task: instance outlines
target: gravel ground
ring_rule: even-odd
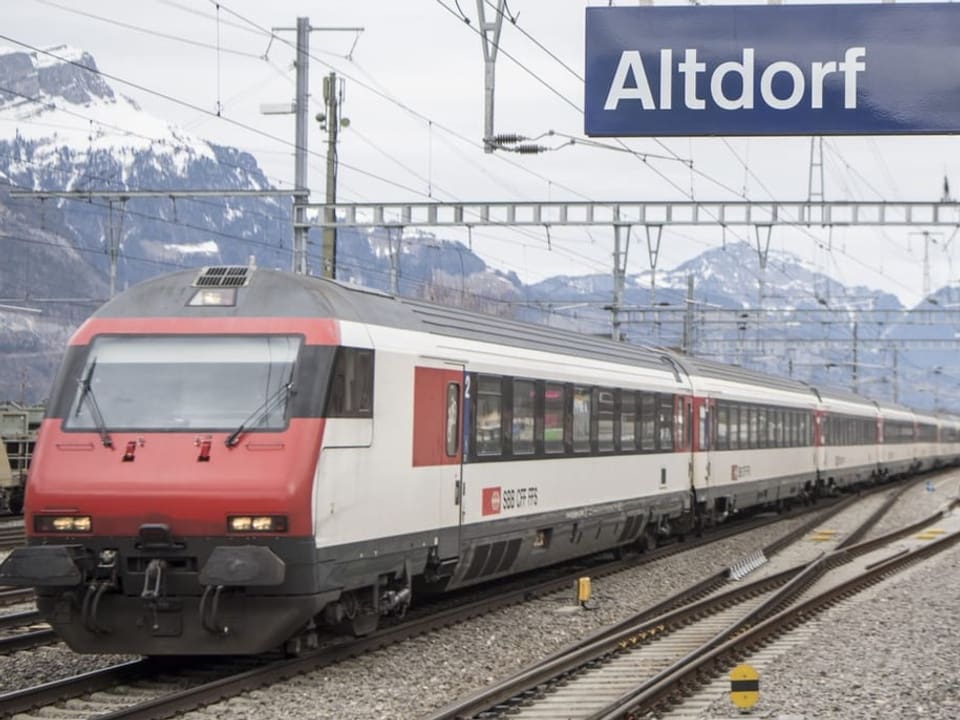
[[[960,548],[955,548],[891,578],[823,614],[816,626],[815,641],[792,649],[762,670],[760,701],[750,716],[796,720],[846,719],[869,720],[901,720],[919,718],[930,720],[956,720],[960,715],[960,624],[952,622],[960,603]],[[716,701],[702,718],[711,720],[732,717],[729,699]]]
[[[265,718],[336,720],[421,717],[499,679],[504,678],[549,653],[663,599],[746,554],[749,550],[765,545],[805,520],[796,519],[682,554],[594,582],[594,610],[565,613],[570,599],[563,593],[519,605],[396,645],[187,715],[190,720]],[[118,656],[98,657],[75,655],[61,645],[0,658],[0,693],[127,659]],[[907,519],[890,520],[894,527],[931,513],[926,504],[942,505],[947,498],[938,486],[938,492],[910,491],[907,505],[919,507],[896,511]],[[806,717],[874,717],[825,713]],[[959,474],[946,484],[954,495]],[[881,715],[875,717],[911,717],[917,714]],[[909,674],[915,688],[920,687],[915,674]],[[958,600],[955,589],[948,604]],[[956,648],[950,657],[960,661]],[[776,707],[794,708],[788,703]]]

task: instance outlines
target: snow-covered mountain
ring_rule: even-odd
[[[271,187],[251,154],[205,141],[143,111],[134,101],[116,92],[96,71],[95,59],[81,50],[60,46],[43,53],[10,50],[0,51],[0,179],[18,188],[35,190],[120,191],[131,189],[172,190],[194,189],[255,190]],[[255,253],[262,264],[289,264],[289,252],[280,251],[280,239],[289,237],[289,201],[272,198],[178,199],[133,199],[113,202],[112,212],[106,200],[94,198],[91,202],[59,199],[41,203],[33,198],[19,201],[24,211],[48,220],[38,209],[59,208],[54,231],[71,238],[94,266],[104,270],[111,229],[117,236],[122,250],[119,273],[123,285],[181,265],[217,262],[242,262]]]

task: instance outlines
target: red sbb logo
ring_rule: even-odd
[[[502,496],[501,487],[495,487],[482,488],[482,515],[494,515],[501,513],[501,500]]]

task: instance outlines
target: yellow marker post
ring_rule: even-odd
[[[752,666],[745,664],[737,665],[730,673],[731,687],[730,695],[732,703],[742,710],[751,709],[759,700],[759,674]]]
[[[582,606],[585,606],[590,599],[592,594],[591,577],[580,577],[576,583],[577,599],[577,603]]]

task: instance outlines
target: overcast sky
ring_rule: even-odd
[[[807,198],[810,139],[629,139],[627,145],[646,159],[614,149],[574,145],[536,156],[482,152],[483,66],[475,0],[391,0],[316,3],[296,0],[227,0],[218,6],[210,0],[22,0],[5,4],[0,45],[48,47],[64,43],[90,51],[102,71],[141,88],[110,80],[117,90],[136,99],[143,108],[205,138],[251,151],[276,185],[293,185],[293,116],[261,116],[260,104],[293,100],[292,31],[271,42],[263,28],[294,27],[298,16],[307,16],[315,27],[364,27],[363,32],[314,32],[311,37],[311,117],[322,109],[322,77],[333,69],[346,80],[343,113],[351,123],[341,136],[340,201],[457,200],[560,200],[726,199],[801,200]],[[560,146],[569,138],[583,138],[584,7],[583,0],[513,0],[508,4],[517,24],[505,23],[497,69],[495,131],[535,136],[554,131],[542,144]],[[952,137],[826,138],[824,144],[827,200],[940,200],[945,174],[960,195],[960,138]],[[771,248],[787,250],[842,281],[887,289],[911,304],[921,296],[923,244],[920,227],[879,230],[773,230]],[[544,231],[473,232],[474,249],[490,263],[532,282],[554,274],[609,271],[613,229],[555,228],[550,252]],[[721,230],[664,229],[659,268],[668,268],[723,241]],[[933,289],[957,278],[951,257],[960,241],[949,228],[939,232],[930,252]],[[325,139],[315,124],[310,133],[312,200],[322,201]],[[632,274],[649,268],[642,232],[636,229],[628,269]],[[726,241],[755,240],[745,227],[727,230]],[[443,236],[466,240],[465,232],[442,230]],[[214,116],[218,104],[234,124]],[[693,160],[695,172],[677,158]]]

